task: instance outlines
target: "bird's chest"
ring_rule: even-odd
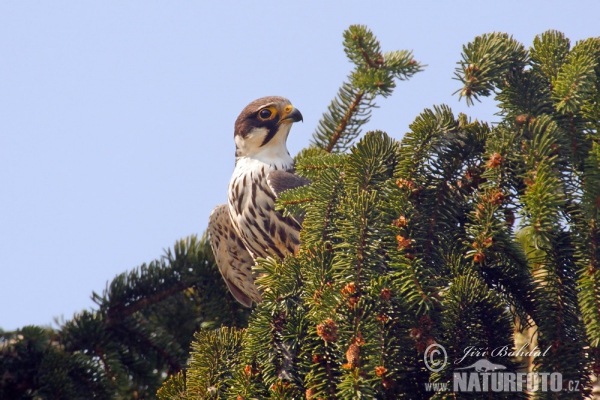
[[[267,164],[259,163],[245,165],[237,165],[230,181],[228,193],[228,204],[232,223],[245,245],[254,258],[275,255],[282,258],[287,254],[295,251],[299,242],[297,228],[293,227],[295,223],[291,218],[284,218],[281,213],[275,210],[275,196],[268,185],[267,180],[268,173],[276,169]]]

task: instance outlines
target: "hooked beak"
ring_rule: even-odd
[[[293,122],[303,121],[303,117],[299,110],[291,106],[291,110],[283,115],[281,121],[280,119],[280,123],[288,122],[292,123]]]

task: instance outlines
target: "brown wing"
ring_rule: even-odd
[[[312,182],[305,178],[295,174],[292,170],[288,171],[280,170],[276,170],[269,173],[267,177],[267,183],[275,195],[279,198],[279,194],[286,190],[293,189],[310,184]],[[301,225],[302,225],[304,218],[304,214],[299,214],[291,216]]]
[[[267,182],[269,186],[272,190],[277,196],[282,192],[286,190],[292,189],[310,184],[312,182],[305,178],[301,177],[290,171],[276,170],[269,173],[267,177]]]
[[[262,300],[260,293],[254,283],[254,278],[252,272],[252,268],[254,261],[234,229],[229,216],[229,210],[227,204],[221,204],[214,209],[209,218],[208,232],[212,249],[214,254],[217,265],[230,291],[237,301],[247,307],[251,307],[253,301],[259,304]]]

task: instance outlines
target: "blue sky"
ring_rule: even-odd
[[[492,99],[469,108],[452,95],[460,83],[452,79],[462,46],[479,34],[497,31],[508,32],[528,47],[537,33],[556,28],[575,41],[600,34],[598,0],[566,2],[562,1],[347,1],[261,2],[237,1],[114,1],[92,2],[60,1],[3,1],[0,8],[0,328],[10,330],[29,324],[51,324],[54,317],[70,318],[75,312],[93,307],[91,291],[101,292],[114,276],[158,257],[179,238],[204,232],[211,209],[226,199],[227,184],[234,164],[233,123],[243,107],[253,99],[267,95],[285,95],[304,114],[304,124],[295,124],[287,145],[293,155],[306,146],[319,119],[351,68],[341,46],[343,30],[351,24],[365,24],[379,37],[383,50],[409,49],[427,68],[409,81],[399,83],[392,97],[379,101],[367,129],[382,129],[399,140],[423,108],[446,102],[454,110],[485,121],[496,121]]]

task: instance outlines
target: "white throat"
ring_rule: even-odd
[[[287,149],[286,142],[292,124],[284,124],[277,133],[268,143],[261,147],[261,145],[266,135],[266,129],[257,129],[245,139],[236,136],[235,140],[237,146],[240,151],[240,155],[236,159],[236,166],[242,160],[246,162],[251,161],[261,162],[270,166],[275,169],[289,169],[293,167],[293,160]]]

